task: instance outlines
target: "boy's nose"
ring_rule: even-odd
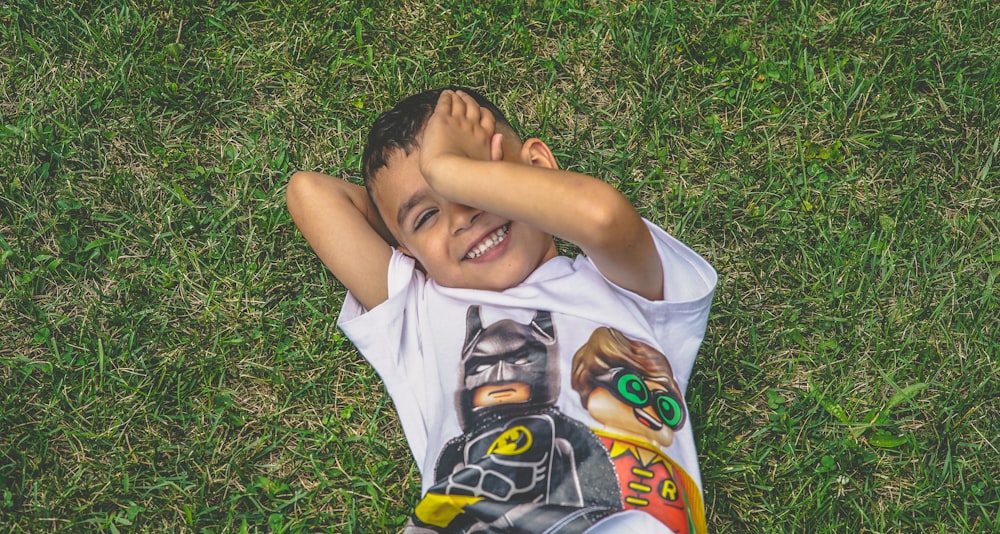
[[[479,215],[484,213],[480,210],[472,207],[459,204],[451,204],[449,212],[449,216],[453,234],[457,234],[470,227]]]

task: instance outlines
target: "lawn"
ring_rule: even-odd
[[[477,88],[493,98],[523,133],[547,140],[562,165],[615,183],[651,219],[704,255],[721,274],[711,319],[688,394],[699,450],[710,526],[717,532],[995,532],[1000,530],[1000,298],[1000,5],[990,0],[531,2],[305,2],[40,2],[0,0],[0,523],[15,532],[398,531],[419,496],[419,477],[382,384],[334,324],[344,293],[298,235],[284,207],[284,183],[295,169],[317,170],[357,180],[363,136],[376,115],[404,95],[452,82]]]

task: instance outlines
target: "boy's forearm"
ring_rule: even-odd
[[[321,260],[340,282],[352,292],[365,307],[370,309],[387,298],[386,273],[391,253],[392,238],[371,204],[363,188],[337,178],[318,173],[297,172],[290,179],[286,191],[286,203],[294,222]]]
[[[364,188],[355,185],[357,189],[352,195],[352,201],[357,208],[364,214],[367,221],[372,228],[390,245],[395,246],[397,242],[388,229]]]
[[[453,158],[436,166],[432,176],[428,174],[428,181],[436,191],[453,201],[530,224],[546,232],[576,244],[584,249],[599,247],[629,231],[647,233],[640,217],[627,199],[611,185],[592,177],[575,172],[503,161],[485,161],[462,158]]]
[[[488,161],[449,157],[450,161],[436,162],[427,179],[434,189],[454,202],[471,206],[529,224],[547,233],[576,244],[595,264],[608,279],[622,287],[654,300],[662,298],[663,272],[652,238],[639,214],[627,199],[611,185],[587,175],[555,168],[502,161]]]
[[[498,127],[491,113],[483,111],[472,97],[462,92],[443,91],[425,127],[420,156],[420,169],[430,187],[453,202],[474,207],[529,224],[548,233],[575,243],[590,255],[618,252],[632,240],[648,238],[644,225],[632,206],[618,191],[604,182],[582,174],[559,170],[554,157],[544,142],[533,138],[520,143],[513,137],[506,139],[504,127]]]

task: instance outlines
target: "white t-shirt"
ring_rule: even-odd
[[[388,300],[367,311],[350,293],[337,323],[384,380],[422,477],[423,500],[416,510],[419,521],[453,532],[455,516],[483,508],[482,501],[603,507],[614,501],[622,509],[646,509],[677,532],[705,530],[697,456],[684,394],[705,329],[717,277],[711,266],[695,252],[647,221],[664,269],[664,300],[653,302],[609,282],[587,257],[557,257],[540,266],[522,284],[501,292],[442,287],[416,270],[413,260],[394,250],[388,273]],[[647,360],[659,362],[653,369],[609,353],[644,354]],[[683,508],[687,524],[678,528],[677,511],[670,506]],[[556,489],[556,480],[572,480]],[[601,478],[613,478],[610,488]],[[574,380],[574,361],[580,377]]]

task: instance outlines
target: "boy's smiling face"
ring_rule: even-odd
[[[444,286],[501,291],[518,285],[540,265],[557,254],[554,241],[550,235],[528,225],[447,200],[430,188],[419,169],[419,147],[407,155],[400,149],[390,157],[387,165],[378,171],[373,190],[373,198],[386,225],[398,241],[400,250],[418,261],[429,278]]]

